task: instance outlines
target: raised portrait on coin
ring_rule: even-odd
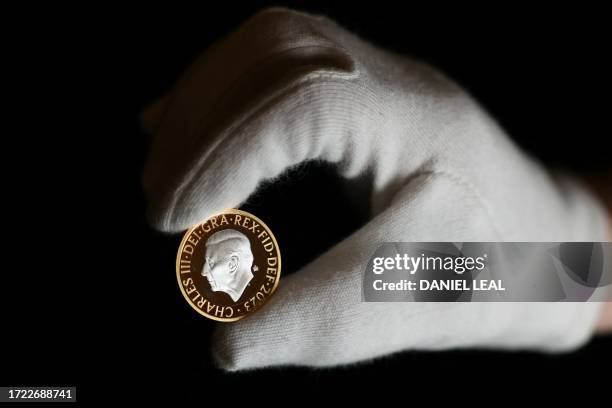
[[[242,295],[245,289],[253,277],[252,269],[254,257],[251,248],[250,242],[246,235],[233,229],[227,229],[215,233],[210,236],[206,242],[205,256],[205,260],[202,272],[202,276],[206,277],[210,285],[212,291],[221,291],[226,293],[231,297],[233,301],[237,301]]]

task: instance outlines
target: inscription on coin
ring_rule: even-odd
[[[254,215],[240,210],[230,209],[209,218],[187,231],[179,248],[176,264],[176,271],[179,286],[186,300],[198,313],[213,320],[229,322],[238,320],[260,308],[269,298],[278,286],[281,270],[281,256],[275,237],[266,225]]]

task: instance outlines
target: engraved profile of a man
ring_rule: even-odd
[[[227,229],[215,233],[210,236],[206,242],[205,261],[202,271],[202,276],[206,277],[213,291],[221,291],[227,293],[234,302],[238,300],[253,277],[251,270],[254,258],[251,249],[250,242],[246,235],[238,231],[231,229]]]

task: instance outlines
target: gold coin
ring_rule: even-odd
[[[226,322],[236,321],[260,308],[272,295],[278,286],[281,270],[281,259],[279,247],[274,236],[268,227],[258,218],[247,212],[235,209],[230,209],[210,217],[187,231],[180,245],[176,262],[176,270],[179,287],[188,303],[201,315],[214,320]]]

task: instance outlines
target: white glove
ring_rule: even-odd
[[[326,18],[274,8],[256,15],[233,33],[206,51],[177,84],[173,91],[144,114],[145,126],[156,135],[143,180],[151,203],[150,218],[156,227],[165,231],[182,231],[213,213],[242,204],[263,181],[273,180],[291,167],[310,159],[334,163],[342,176],[368,184],[374,213],[370,222],[297,273],[282,279],[278,291],[264,308],[238,323],[220,325],[214,340],[214,354],[221,367],[231,370],[280,365],[330,366],[355,362],[407,349],[444,349],[462,347],[523,348],[554,351],[576,348],[590,337],[599,308],[596,303],[361,303],[361,277],[368,259],[383,242],[416,241],[605,241],[605,213],[596,201],[571,180],[553,180],[540,166],[526,157],[464,91],[428,66],[385,51],[368,44]]]

